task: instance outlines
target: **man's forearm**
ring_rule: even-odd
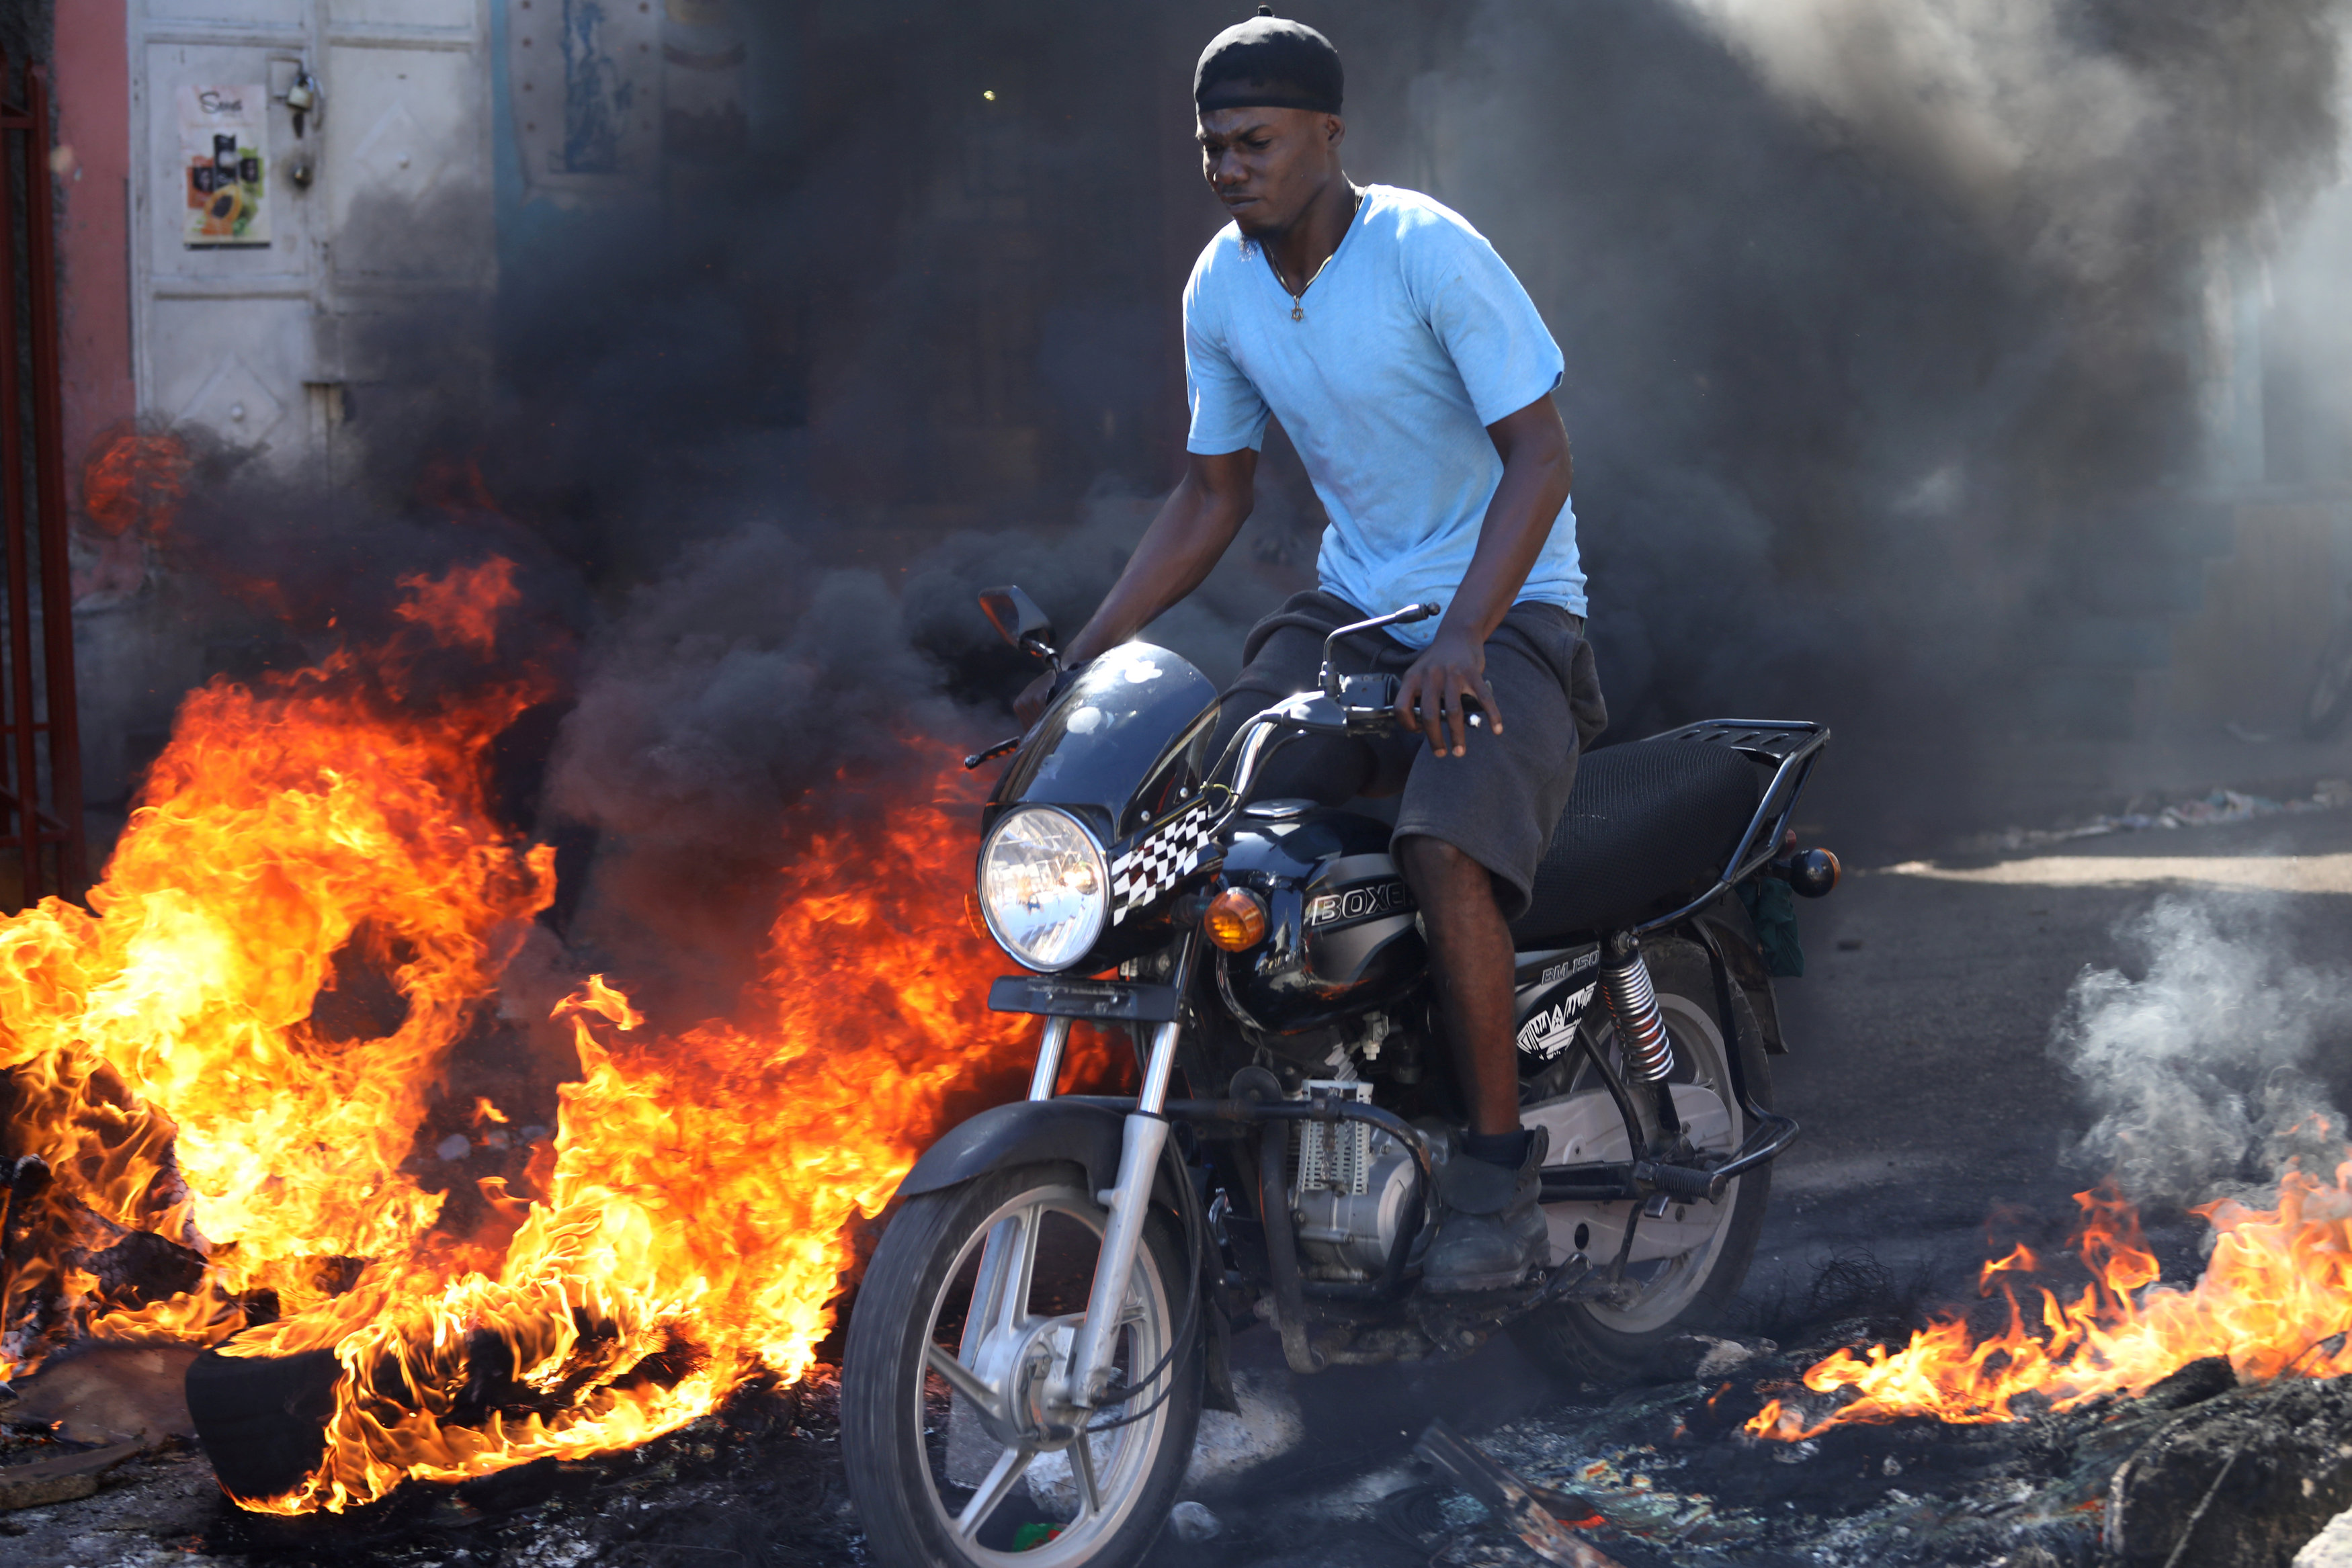
[[[1440,633],[1456,630],[1481,645],[1508,613],[1549,536],[1570,487],[1569,458],[1564,443],[1555,447],[1515,451],[1506,462],[1505,473],[1487,508],[1471,563],[1440,624]]]
[[[1064,651],[1065,664],[1075,666],[1128,641],[1204,580],[1247,517],[1247,503],[1207,488],[1190,474],[1170,496],[1108,593],[1081,632]]]

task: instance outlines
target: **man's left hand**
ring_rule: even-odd
[[[1395,712],[1400,726],[1423,733],[1436,755],[1465,756],[1470,727],[1462,703],[1465,696],[1474,697],[1485,712],[1485,724],[1494,735],[1501,733],[1503,716],[1484,674],[1484,643],[1442,627],[1430,646],[1409,668],[1401,681]]]

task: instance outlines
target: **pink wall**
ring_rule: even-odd
[[[66,0],[55,8],[54,94],[59,110],[55,162],[60,175],[59,249],[63,436],[74,504],[79,503],[79,473],[95,435],[136,413],[131,350],[129,207],[130,114],[125,0]]]

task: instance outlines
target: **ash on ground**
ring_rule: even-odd
[[[1474,1437],[1488,1453],[1538,1488],[1563,1521],[1628,1568],[1961,1568],[2283,1567],[2352,1500],[2352,1379],[2239,1387],[2225,1364],[2196,1363],[2144,1395],[1994,1426],[1948,1426],[1930,1420],[1835,1427],[1802,1444],[1749,1438],[1739,1428],[1769,1397],[1799,1392],[1802,1369],[1835,1349],[1885,1337],[1890,1322],[1878,1316],[1832,1324],[1784,1349],[1768,1339],[1687,1339],[1657,1381],[1612,1393],[1592,1389]],[[576,1461],[546,1461],[454,1485],[409,1484],[383,1504],[344,1515],[285,1519],[239,1511],[220,1495],[196,1447],[168,1438],[109,1473],[93,1498],[0,1514],[0,1559],[22,1568],[152,1568],[161,1564],[369,1568],[668,1568],[728,1563],[775,1568],[867,1563],[835,1442],[836,1383],[823,1368],[797,1388],[747,1388],[719,1413],[637,1449]],[[1423,1464],[1401,1456],[1391,1464],[1286,1467],[1275,1486],[1245,1474],[1204,1491],[1153,1553],[1150,1568],[1479,1568],[1539,1561]],[[45,1432],[15,1427],[0,1445],[7,1467],[75,1448]]]
[[[2154,794],[2134,797],[2118,810],[2100,812],[2044,830],[2012,826],[1964,838],[1955,848],[1962,855],[2001,854],[2121,833],[2231,825],[2280,815],[2343,810],[2352,806],[2352,780],[2331,778],[2314,782],[2308,794],[2279,797],[2218,786],[2202,794],[2167,800]]]

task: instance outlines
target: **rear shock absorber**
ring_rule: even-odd
[[[1654,986],[1635,937],[1622,933],[1610,940],[1600,983],[1630,1075],[1653,1083],[1664,1082],[1674,1069],[1673,1049],[1658,1006]]]

